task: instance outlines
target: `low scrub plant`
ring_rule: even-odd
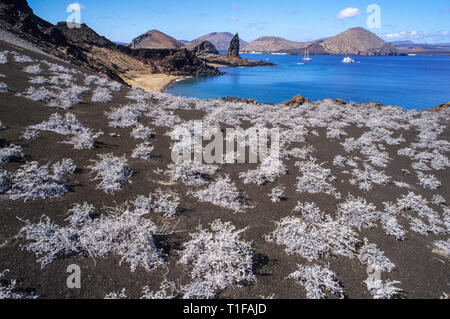
[[[254,255],[250,244],[242,240],[240,236],[247,229],[238,230],[230,223],[217,220],[210,224],[211,231],[198,227],[197,232],[190,234],[191,238],[189,241],[183,244],[183,249],[180,253],[181,257],[178,263],[188,266],[192,279],[205,281],[214,289],[223,289],[237,287],[256,282],[256,278],[253,272]]]
[[[138,123],[134,129],[132,130],[131,134],[134,138],[139,139],[148,139],[155,135],[154,134],[151,130],[151,129],[139,123]]]
[[[39,75],[43,74],[43,70],[41,69],[40,64],[34,64],[36,65],[31,65],[24,68],[23,71],[27,73],[35,75]]]
[[[11,145],[0,148],[0,164],[3,164],[9,162],[15,158],[18,157],[23,157],[23,151],[22,147],[17,145],[11,144]]]
[[[298,180],[297,187],[297,191],[301,193],[306,192],[314,194],[319,193],[323,193],[331,195],[338,199],[342,196],[336,190],[330,183],[335,180],[335,177],[331,174],[331,170],[323,168],[322,165],[316,164],[315,161],[309,161],[305,162],[297,162],[295,166],[298,166],[300,171],[302,175],[296,179]]]
[[[64,160],[60,163],[56,163],[53,167],[53,172],[50,171],[49,164],[39,166],[38,162],[31,162],[27,163],[11,175],[11,187],[6,192],[8,198],[12,200],[22,200],[26,201],[40,198],[45,199],[51,197],[56,197],[64,195],[69,190],[62,175],[73,174],[76,168],[71,160]]]
[[[402,290],[393,285],[400,284],[400,281],[389,281],[391,280],[384,281],[377,279],[373,277],[369,277],[365,282],[369,291],[372,295],[374,299],[394,299],[398,298]]]
[[[145,142],[138,145],[137,146],[133,151],[132,156],[132,158],[149,159],[156,156],[153,151],[154,151],[154,148],[152,144],[148,142]]]
[[[359,250],[358,257],[361,262],[368,266],[370,266],[383,272],[391,272],[396,266],[386,257],[385,257],[383,252],[378,249],[376,244],[370,244],[367,238],[364,238],[364,242],[363,246]]]
[[[85,255],[94,258],[99,258],[111,255],[115,255],[121,258],[120,263],[125,262],[129,263],[131,271],[135,271],[140,266],[149,271],[164,264],[162,253],[156,246],[154,236],[158,231],[156,225],[151,221],[122,207],[110,209],[108,213],[95,218],[94,209],[90,204],[77,205],[69,211],[72,215],[66,220],[70,223],[65,228],[54,223],[47,217],[43,216],[39,224],[34,224],[28,221],[23,221],[27,224],[20,230],[18,237],[26,241],[22,248],[35,253],[39,257],[37,261],[41,264],[42,268],[56,260],[74,255]]]
[[[180,204],[180,198],[177,194],[166,193],[160,190],[159,189],[156,193],[150,194],[147,196],[141,195],[136,198],[133,202],[135,208],[135,212],[142,215],[152,213],[156,213],[161,215],[165,217],[172,217],[176,214]]]
[[[37,299],[38,297],[32,293],[31,295],[26,295],[17,291],[20,289],[18,289],[16,280],[6,280],[6,274],[10,271],[7,269],[2,272],[0,272],[0,300],[8,300],[14,299],[12,300],[25,299]]]
[[[7,85],[8,84],[6,84],[2,82],[0,82],[0,93],[9,93],[11,91]]]
[[[287,174],[287,170],[284,164],[280,160],[276,159],[272,159],[271,157],[266,157],[256,170],[251,170],[247,172],[240,173],[240,178],[242,178],[245,184],[253,183],[259,185],[263,185],[267,183],[275,182],[277,177]]]
[[[376,211],[376,207],[372,204],[368,203],[365,199],[360,197],[356,198],[350,194],[344,203],[338,204],[338,218],[342,223],[360,230],[363,228],[371,228],[376,226],[375,224],[379,217]]]
[[[249,202],[246,194],[239,192],[235,185],[230,180],[229,175],[224,177],[219,177],[216,181],[211,183],[207,188],[198,190],[191,193],[195,198],[201,202],[207,202],[222,207],[232,210],[236,213],[242,212],[253,207]]]
[[[291,274],[290,274],[288,278],[294,279],[300,284],[305,287],[307,294],[307,299],[322,299],[326,297],[326,292],[330,292],[342,300],[345,296],[344,291],[339,281],[336,277],[335,273],[328,268],[314,264],[312,265],[298,265],[298,270]]]
[[[92,102],[99,103],[106,103],[111,101],[113,97],[109,89],[107,88],[101,87],[97,87],[93,92],[91,99]]]
[[[324,222],[312,223],[303,218],[291,217],[287,217],[277,222],[275,230],[271,233],[265,236],[265,239],[270,242],[274,242],[280,245],[286,246],[285,252],[290,255],[294,254],[298,254],[310,261],[328,257],[332,255],[353,256],[359,241],[357,233],[346,225],[334,220],[328,216]]]
[[[210,178],[210,175],[214,175],[217,170],[218,170],[218,166],[212,165],[208,165],[189,161],[185,161],[181,163],[168,164],[169,174],[173,182],[181,182],[187,185],[194,186],[198,186],[206,184]]]
[[[130,179],[132,172],[128,165],[128,161],[125,155],[121,157],[114,156],[115,155],[111,153],[106,154],[98,154],[99,160],[91,160],[95,164],[89,167],[89,168],[93,174],[95,174],[94,180],[100,180],[100,183],[97,188],[101,189],[107,193],[117,191],[121,189],[122,185],[128,182],[132,183]]]

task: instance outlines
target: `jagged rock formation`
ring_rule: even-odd
[[[236,34],[230,42],[230,44],[227,52],[227,56],[234,57],[239,57],[240,44],[238,32]]]
[[[200,41],[208,41],[212,43],[219,52],[227,52],[230,42],[232,39],[234,35],[232,33],[226,32],[213,32],[198,38],[190,42],[191,43],[197,42]],[[240,47],[242,48],[249,44],[248,43],[240,38]]]
[[[11,33],[33,44],[44,51],[75,64],[105,75],[119,81],[126,81],[135,77],[155,73],[166,73],[174,75],[205,76],[221,74],[219,70],[209,65],[184,49],[166,50],[147,50],[155,52],[147,52],[143,49],[134,50],[127,47],[118,45],[101,36],[84,24],[80,25],[79,28],[70,28],[64,22],[53,25],[35,15],[25,0],[0,0],[0,26],[2,31]]]
[[[301,95],[297,95],[290,100],[283,103],[284,105],[289,106],[300,106],[308,102],[311,102],[310,99],[306,98],[305,97]]]
[[[198,56],[213,55],[219,55],[218,51],[212,43],[208,41],[202,41],[198,42],[194,42],[186,46],[186,50],[187,49],[192,52]]]
[[[169,49],[180,48],[184,46],[183,43],[157,30],[151,30],[146,33],[139,36],[132,40],[131,45],[130,43],[130,48],[135,49],[164,49],[168,48]]]

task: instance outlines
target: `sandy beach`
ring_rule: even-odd
[[[175,76],[163,74],[151,74],[147,75],[142,75],[135,77],[131,79],[124,79],[128,84],[132,86],[137,86],[145,89],[150,92],[164,92],[166,88],[178,80],[183,79],[183,77],[179,76]]]

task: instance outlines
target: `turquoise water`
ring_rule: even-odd
[[[312,56],[313,60],[300,66],[302,56],[286,55],[242,55],[244,58],[271,62],[277,65],[272,67],[242,68],[221,68],[227,75],[207,78],[192,78],[180,81],[168,89],[169,93],[180,96],[196,97],[205,99],[232,96],[243,98],[255,99],[261,102],[272,103],[278,103],[288,100],[297,94],[301,94],[313,100],[319,100],[327,98],[340,98],[350,102],[359,103],[373,101],[385,104],[396,105],[409,109],[421,109],[434,107],[450,100],[450,56],[412,56],[390,57],[352,57],[360,63],[350,64],[342,63],[343,56]]]

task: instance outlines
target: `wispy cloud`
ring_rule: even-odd
[[[446,42],[450,40],[449,35],[450,37],[450,33],[448,30],[436,32],[419,31],[413,30],[411,31],[402,31],[394,33],[388,33],[383,35],[383,38],[388,41],[392,41],[411,40],[417,43],[423,42],[424,43],[428,42],[429,43],[433,43]]]
[[[446,13],[450,13],[450,8],[444,8],[440,10],[440,13],[445,14]]]
[[[361,15],[361,11],[357,8],[347,7],[349,8],[344,9],[341,11],[339,13],[336,18],[339,20],[354,17]]]
[[[230,16],[228,20],[231,21],[237,21],[240,19],[238,17],[231,15],[233,16]]]
[[[232,2],[230,6],[231,8],[232,9],[236,10],[240,9],[240,7],[237,3],[233,2],[233,4]]]

